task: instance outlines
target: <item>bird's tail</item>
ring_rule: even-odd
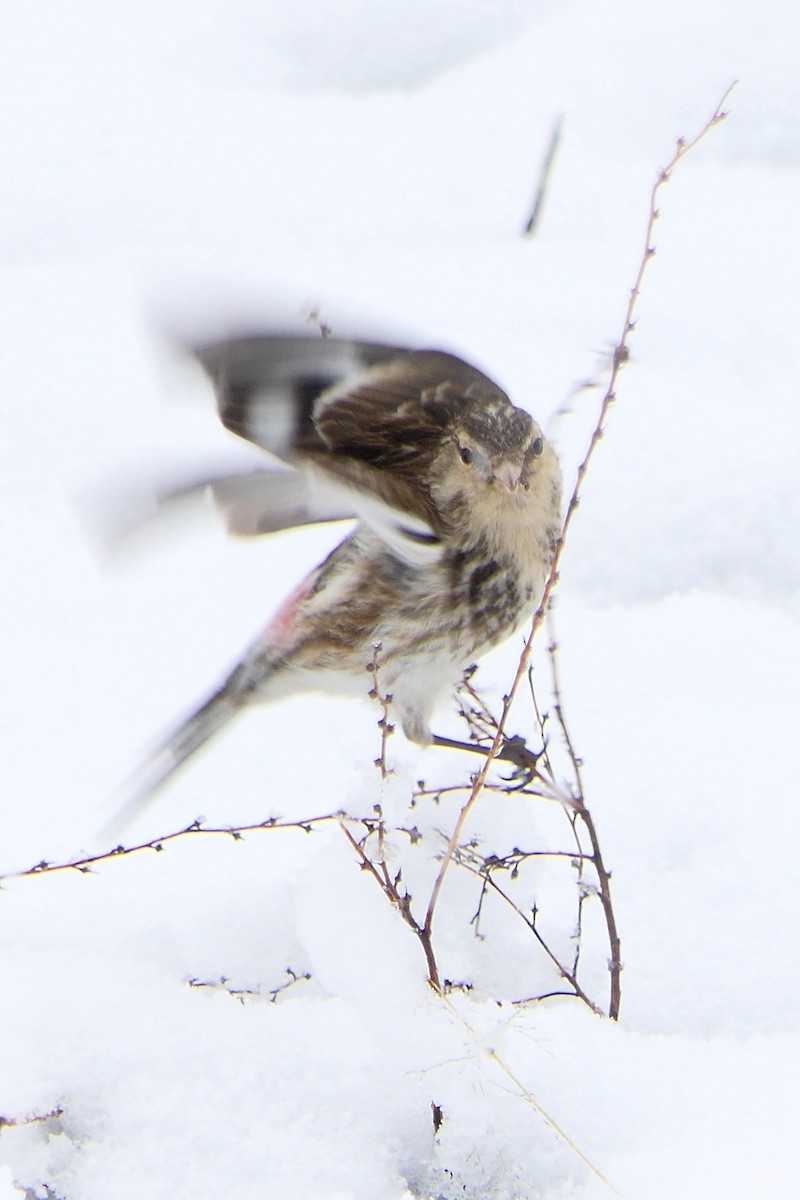
[[[235,674],[160,744],[126,786],[127,798],[123,806],[107,826],[105,833],[118,835],[154,800],[161,789],[176,771],[239,712],[246,700],[240,688],[232,686]]]

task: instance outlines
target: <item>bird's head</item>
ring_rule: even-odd
[[[510,496],[529,490],[531,476],[545,449],[545,442],[537,423],[523,411],[508,404],[505,411],[484,410],[476,413],[468,410],[452,429],[448,471],[453,480],[470,489],[490,488]]]
[[[463,493],[476,497],[490,491],[502,499],[521,498],[528,492],[541,460],[552,455],[539,427],[530,414],[514,406],[504,395],[495,393],[490,399],[478,392],[474,397],[467,394],[452,415],[443,437],[436,467],[437,482],[450,494]]]
[[[560,499],[560,472],[555,454],[535,420],[496,389],[489,394],[478,386],[461,393],[458,405],[452,405],[431,476],[433,497],[440,513],[447,519],[452,531],[461,529],[466,536],[483,535],[493,544],[504,542],[508,536],[523,536],[535,514],[550,527],[558,528]],[[440,392],[439,403],[445,401]]]

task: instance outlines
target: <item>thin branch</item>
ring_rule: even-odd
[[[563,126],[563,116],[558,116],[555,122],[548,147],[540,169],[539,181],[531,212],[524,228],[524,234],[529,237],[535,232],[541,213],[551,173]]]
[[[43,860],[26,869],[0,874],[0,884],[13,879],[74,870],[88,875],[96,865],[109,860],[122,858],[148,850],[159,852],[170,842],[195,835],[228,836],[239,842],[246,833],[279,829],[297,829],[310,834],[315,826],[322,823],[341,820],[343,813],[337,812],[295,820],[272,818],[259,822],[234,826],[208,826],[198,819],[182,829],[129,846],[118,845],[109,850],[61,862],[53,863]]]
[[[531,700],[542,743],[542,760],[551,777],[555,778],[555,772],[549,754],[549,748],[546,727],[549,716],[549,713],[542,713],[539,707],[533,680],[534,669],[532,663],[528,668],[527,675]]]
[[[621,973],[622,969],[621,946],[611,895],[611,876],[605,866],[594,821],[585,803],[581,775],[581,763],[575,751],[566,721],[561,698],[560,679],[556,661],[555,646],[550,655],[553,689],[556,702],[556,712],[576,777],[578,789],[574,802],[576,817],[580,817],[587,831],[592,849],[591,857],[599,883],[599,896],[606,922],[610,951],[608,966],[610,981],[610,990],[608,1014],[611,1019],[618,1020],[621,996]]]
[[[45,1122],[58,1119],[65,1113],[61,1106],[57,1106],[46,1112],[19,1118],[8,1118],[0,1115],[0,1131],[4,1128],[16,1128]]]
[[[363,846],[353,835],[343,819],[340,823],[342,831],[361,862],[362,869],[372,876],[387,898],[398,910],[405,921],[420,941],[427,963],[430,984],[438,993],[443,992],[432,942],[429,932],[416,921],[411,910],[411,896],[405,892],[401,893],[399,887],[399,875],[395,880],[391,880],[385,863],[380,864],[383,870],[379,870],[367,854]]]
[[[651,191],[644,247],[636,277],[625,312],[622,329],[613,353],[609,380],[600,408],[598,419],[583,460],[578,469],[576,480],[553,556],[550,570],[509,693],[505,698],[496,734],[482,766],[476,775],[471,791],[458,816],[433,886],[423,927],[426,936],[430,937],[437,904],[446,875],[462,836],[464,825],[484,786],[492,762],[503,744],[506,725],[512,704],[522,680],[526,675],[534,641],[544,620],[551,595],[558,581],[560,559],[575,512],[578,508],[582,487],[588,468],[604,432],[606,419],[616,397],[616,388],[619,372],[629,358],[629,339],[635,327],[634,317],[646,268],[656,251],[652,243],[653,228],[659,215],[657,204],[658,194],[682,159],[717,125],[728,115],[722,108],[732,89],[733,84],[726,91],[713,113],[695,137],[688,141],[680,137],[672,158],[666,167],[660,170]]]
[[[495,1050],[488,1050],[488,1056],[506,1076],[514,1086],[517,1094],[529,1104],[536,1113],[573,1152],[596,1177],[603,1185],[616,1195],[620,1195],[618,1190],[592,1162],[577,1145],[567,1133],[541,1105],[530,1090],[523,1084],[519,1078],[508,1066]]]
[[[313,976],[306,972],[298,974],[287,966],[285,973],[288,978],[265,993],[259,988],[233,987],[228,978],[223,976],[215,980],[204,980],[193,977],[188,979],[187,983],[190,988],[223,991],[243,1004],[248,998],[255,999],[262,999],[266,996],[271,1004],[277,1003],[278,996],[297,984],[303,982],[309,982]]]
[[[510,1001],[510,1003],[518,1007],[522,1007],[530,1004],[539,1003],[552,998],[566,998],[574,1000],[579,998],[574,991],[557,990],[543,993]]]
[[[381,716],[377,723],[381,733],[380,754],[374,761],[374,765],[380,770],[381,778],[385,780],[392,772],[386,761],[386,755],[388,739],[395,731],[395,726],[390,722],[389,717],[393,697],[391,693],[384,693],[380,690],[378,674],[379,670],[379,658],[382,647],[380,642],[374,644],[372,660],[366,665],[372,676],[372,686],[368,694],[369,698],[378,702],[381,708]]]
[[[596,1015],[603,1015],[601,1011],[582,988],[574,972],[561,961],[538,930],[534,919],[528,917],[508,894],[491,876],[491,872],[476,866],[459,856],[459,864],[482,880],[485,888],[491,888],[521,918],[557,971],[560,977],[574,989],[574,995],[585,1003]]]

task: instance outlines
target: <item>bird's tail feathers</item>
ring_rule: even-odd
[[[154,801],[162,788],[183,765],[239,712],[244,701],[242,693],[231,687],[229,680],[187,719],[176,728],[147,759],[141,768],[137,770],[124,788],[126,799],[120,810],[105,828],[105,833],[117,836]]]

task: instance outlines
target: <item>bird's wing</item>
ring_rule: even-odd
[[[196,479],[158,492],[157,501],[159,512],[164,512],[187,501],[201,499],[210,493],[225,522],[228,532],[236,537],[251,537],[310,524],[333,522],[354,518],[357,514],[348,497],[334,488],[316,484],[308,473],[282,469],[257,469],[248,472]]]
[[[508,401],[504,393],[485,375],[456,356],[437,351],[415,351],[380,344],[323,338],[253,336],[197,347],[194,352],[213,381],[221,419],[228,429],[329,484],[339,497],[338,507],[351,510],[373,527],[397,554],[416,562],[437,551],[443,530],[429,487],[431,465],[439,449],[444,431],[466,399],[486,398],[487,402]]]

